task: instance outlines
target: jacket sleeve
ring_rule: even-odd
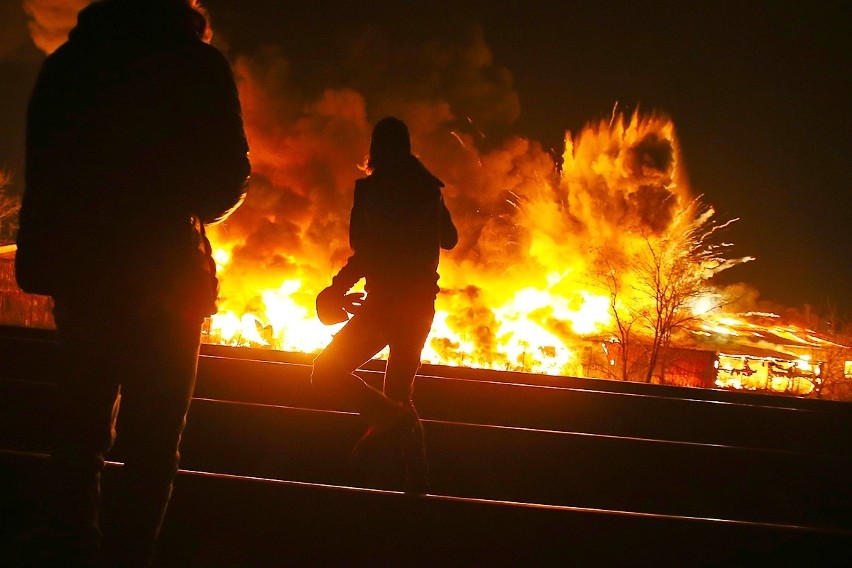
[[[57,189],[57,172],[62,171],[63,167],[57,167],[57,163],[64,155],[58,151],[59,144],[53,139],[51,126],[57,124],[59,119],[56,111],[60,106],[55,99],[56,91],[60,88],[53,72],[52,58],[48,58],[42,67],[29,100],[26,128],[26,168],[25,175],[26,187],[24,192],[21,218],[26,230],[30,223],[38,221],[43,214],[42,208],[50,202]]]
[[[444,202],[443,197],[441,197],[440,206],[440,247],[448,251],[454,248],[458,241],[458,234],[449,212]]]
[[[26,131],[26,155],[25,186],[19,218],[19,229],[16,236],[18,249],[15,258],[16,279],[19,287],[27,292],[41,294],[53,294],[52,284],[44,277],[47,272],[57,270],[56,241],[57,216],[62,209],[57,202],[60,195],[58,173],[65,170],[59,165],[63,157],[74,152],[64,153],[60,152],[50,127],[58,122],[59,117],[56,111],[59,107],[55,99],[61,83],[54,72],[53,59],[49,57],[42,67],[29,101]],[[69,156],[72,160],[77,156]]]
[[[221,52],[209,46],[204,46],[209,49],[208,55],[210,68],[207,76],[209,83],[199,96],[196,120],[192,126],[193,158],[190,163],[188,186],[191,192],[190,210],[206,223],[214,223],[225,219],[241,204],[245,196],[250,174],[248,150],[236,84],[229,64]]]
[[[365,198],[362,190],[357,185],[354,194],[354,202],[350,217],[350,246],[353,251],[346,264],[332,280],[332,287],[343,292],[347,291],[365,275],[363,264],[364,244],[369,228],[367,221]]]
[[[92,157],[94,150],[87,134],[85,124],[90,114],[82,100],[90,97],[69,78],[73,72],[64,60],[65,50],[60,49],[46,59],[39,73],[28,103],[26,127],[26,150],[24,208],[28,221],[33,217],[33,222],[45,220],[46,208],[57,209],[62,207],[56,203],[60,199],[67,198],[67,188],[84,181],[89,182],[93,176]]]

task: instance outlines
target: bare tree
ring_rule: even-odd
[[[643,317],[643,306],[639,303],[626,300],[628,293],[620,276],[628,269],[630,265],[622,251],[608,251],[597,256],[596,279],[609,296],[609,307],[614,323],[614,332],[621,350],[620,358],[610,357],[614,365],[602,367],[606,373],[619,380],[628,381],[634,376],[637,365],[634,346],[634,327]]]
[[[707,283],[712,276],[735,265],[754,260],[750,257],[728,259],[723,252],[731,244],[714,242],[716,233],[737,219],[720,224],[713,221],[714,210],[695,200],[679,214],[662,234],[640,233],[639,247],[630,253],[599,252],[596,281],[604,286],[610,297],[610,310],[615,323],[615,332],[622,346],[621,379],[627,380],[638,375],[637,367],[642,366],[642,380],[650,383],[658,367],[663,381],[665,373],[663,355],[672,342],[673,335],[689,323],[729,303]]]
[[[8,187],[12,177],[6,172],[0,170],[0,245],[7,244],[13,240],[15,225],[17,218],[17,214],[20,208],[20,200],[8,194]]]

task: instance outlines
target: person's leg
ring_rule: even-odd
[[[388,324],[390,353],[384,380],[384,393],[389,398],[407,405],[411,404],[414,379],[421,363],[421,355],[434,318],[434,301],[428,298],[424,300],[418,299],[398,304]]]
[[[405,433],[402,442],[405,470],[404,490],[409,493],[425,494],[428,489],[428,464],[426,456],[424,431],[412,400],[414,379],[420,366],[422,350],[431,328],[434,317],[434,304],[431,299],[407,302],[404,308],[398,307],[392,328],[392,338],[390,342],[390,354],[385,375],[384,392],[390,399],[401,402],[408,410],[412,417],[413,426]]]
[[[323,353],[315,359],[312,383],[319,392],[336,398],[340,402],[358,411],[368,424],[366,431],[351,450],[348,467],[355,485],[388,489],[402,486],[403,467],[400,446],[403,430],[410,430],[410,414],[401,402],[389,400],[381,390],[373,388],[352,372],[387,345],[388,305],[368,299],[368,303],[343,327]]]
[[[352,372],[377,353],[387,344],[387,338],[382,328],[380,316],[377,310],[366,304],[334,337],[328,347],[315,358],[311,377],[312,385],[320,394],[335,400],[356,410],[371,424],[381,422],[392,416],[398,407],[389,401],[382,392],[370,386]]]
[[[58,331],[60,356],[65,373],[57,378],[51,449],[51,483],[46,495],[50,508],[49,514],[53,520],[53,538],[55,550],[48,554],[57,554],[69,565],[87,565],[96,563],[100,553],[101,536],[100,523],[100,476],[104,466],[105,458],[115,439],[115,421],[118,408],[118,378],[116,374],[116,350],[105,342],[93,322],[96,318],[91,306],[79,306],[72,302],[57,301],[54,312]]]
[[[178,469],[180,441],[195,383],[200,336],[200,318],[183,318],[173,314],[162,314],[135,323],[136,327],[132,344],[127,346],[124,363],[120,414],[118,424],[119,443],[125,452],[125,462],[116,499],[115,517],[105,543],[112,562],[121,566],[147,565],[153,559],[154,549],[171,494],[173,479]]]

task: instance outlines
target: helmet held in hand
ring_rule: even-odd
[[[326,325],[334,325],[348,320],[348,314],[344,308],[344,294],[333,287],[329,286],[323,290],[317,295],[316,302],[316,309],[319,320]]]

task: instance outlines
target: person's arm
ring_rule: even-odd
[[[55,90],[51,65],[53,60],[49,58],[42,67],[29,100],[26,127],[26,146],[25,185],[19,217],[19,229],[16,236],[17,252],[15,259],[16,280],[19,287],[28,293],[51,294],[50,284],[44,278],[46,271],[56,270],[47,260],[56,248],[56,240],[52,233],[56,225],[55,216],[58,209],[55,198],[58,189],[55,162],[61,155],[56,149],[52,137],[51,127],[58,122],[54,113],[58,106],[54,100]]]
[[[248,150],[236,84],[229,64],[223,55],[213,48],[209,48],[209,83],[199,103],[204,104],[194,133],[195,149],[192,186],[197,189],[192,208],[202,221],[209,224],[222,221],[240,206],[245,197],[250,173]]]
[[[90,154],[91,149],[85,132],[78,131],[80,120],[69,120],[69,116],[85,116],[87,112],[74,103],[82,98],[73,91],[67,80],[68,73],[61,59],[65,53],[59,51],[44,61],[28,103],[26,126],[25,188],[23,199],[25,203],[29,202],[41,204],[48,203],[58,197],[69,178],[75,183],[80,181],[79,172],[93,173],[91,166],[86,166],[93,161]]]
[[[357,255],[351,255],[347,261],[346,265],[333,277],[331,287],[341,293],[345,293],[355,285],[363,276],[363,271]]]
[[[60,48],[44,61],[28,103],[26,129],[25,185],[19,217],[19,229],[15,239],[18,247],[15,259],[17,284],[28,293],[51,294],[67,260],[67,252],[85,233],[79,229],[89,219],[82,213],[91,211],[92,198],[89,189],[100,182],[93,157],[97,155],[85,130],[90,114],[88,105],[92,97],[76,79],[75,69],[68,63],[68,48]]]
[[[458,233],[450,214],[444,202],[443,197],[441,197],[440,204],[440,245],[442,249],[450,250],[454,248],[458,241]]]
[[[349,232],[350,246],[353,251],[346,264],[332,280],[332,288],[342,292],[346,292],[365,275],[362,261],[363,253],[359,255],[359,251],[363,251],[363,244],[366,238],[366,234],[369,229],[366,216],[366,208],[363,191],[356,184],[353,207],[350,216],[350,225]]]

